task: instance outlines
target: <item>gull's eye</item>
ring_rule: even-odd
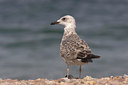
[[[63,21],[67,20],[65,19],[67,18],[62,18]]]

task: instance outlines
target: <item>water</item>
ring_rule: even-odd
[[[66,66],[60,56],[59,51],[59,44],[61,40],[63,33],[63,27],[59,25],[55,26],[50,26],[49,23],[58,19],[62,16],[67,14],[71,14],[76,18],[77,24],[77,32],[82,39],[86,40],[94,53],[103,56],[99,59],[82,67],[82,77],[88,75],[94,77],[113,76],[117,76],[127,74],[128,68],[127,64],[128,54],[128,14],[127,7],[128,9],[128,1],[126,0],[81,0],[77,1],[73,0],[33,0],[0,0],[0,77],[4,79],[8,78],[17,79],[31,79],[42,78],[55,79],[66,76]],[[78,67],[73,65],[70,69],[71,74],[78,77]]]

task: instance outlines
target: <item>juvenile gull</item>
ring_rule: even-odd
[[[76,24],[75,20],[72,16],[68,15],[64,16],[55,22],[52,22],[51,25],[60,24],[64,26],[65,28],[64,27],[64,32],[62,40],[60,46],[60,53],[62,58],[67,65],[67,76],[69,79],[69,66],[74,65],[78,65],[80,66],[79,73],[79,79],[81,76],[81,65],[87,64],[89,62],[93,62],[92,59],[95,58],[100,58],[100,56],[95,55],[91,53],[91,50],[86,42],[80,38],[77,34],[75,30],[76,26]]]

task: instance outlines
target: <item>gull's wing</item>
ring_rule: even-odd
[[[93,58],[97,58],[100,56],[96,56],[92,54],[91,55],[91,50],[88,45],[84,40],[80,39],[78,35],[76,34],[71,34],[71,35],[63,37],[60,47],[60,50],[61,56],[71,60],[76,59],[81,60],[81,62],[92,62],[91,58],[92,59]]]

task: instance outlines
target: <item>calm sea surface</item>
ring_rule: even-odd
[[[0,78],[7,79],[5,78],[20,79],[31,79],[42,78],[55,79],[66,76],[66,66],[60,56],[59,51],[59,46],[63,33],[63,27],[59,25],[54,26],[50,26],[50,23],[58,19],[64,15],[69,14],[75,17],[77,24],[77,32],[82,39],[86,40],[95,55],[96,54],[103,56],[99,59],[93,61],[95,62],[89,64],[82,67],[82,77],[87,76],[97,77],[110,76],[117,76],[127,74],[128,70],[128,0],[0,0]],[[78,77],[78,66],[72,66],[70,69],[71,74]]]

